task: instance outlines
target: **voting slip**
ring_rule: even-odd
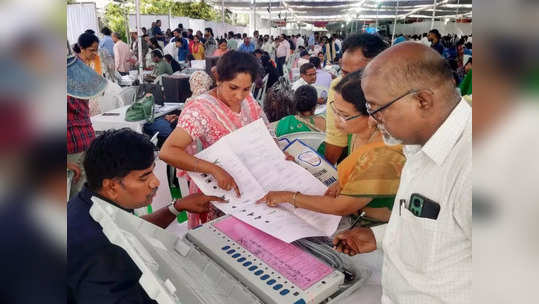
[[[285,203],[273,208],[263,203],[255,203],[270,191],[285,191],[298,192],[308,195],[323,195],[328,188],[308,171],[292,161],[288,161],[271,136],[263,120],[260,119],[225,136],[211,146],[197,154],[196,157],[218,165],[229,173],[235,180],[241,193],[240,198],[235,194],[234,190],[226,191],[220,188],[212,175],[196,172],[188,172],[189,175],[203,193],[224,198],[229,203],[215,203],[214,205],[225,213],[229,214],[277,238],[289,243],[301,238],[317,236],[330,236],[336,231],[341,217],[293,207],[290,203]]]

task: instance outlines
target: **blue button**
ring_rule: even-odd
[[[243,257],[240,258],[236,261],[240,262],[240,263],[245,261],[247,259]]]
[[[252,266],[248,268],[249,271],[253,271],[257,269],[257,266]]]
[[[263,271],[261,270],[259,270],[254,273],[254,274],[258,276],[259,275],[263,274]]]
[[[278,290],[284,286],[282,284],[278,284],[273,287],[274,290]]]
[[[232,249],[228,251],[227,250],[227,254],[231,254],[235,252],[235,251],[236,250]]]
[[[304,299],[300,299],[295,302],[293,303],[296,304],[306,304],[305,300]]]
[[[269,275],[265,274],[260,277],[261,280],[265,280],[269,278]]]
[[[241,254],[237,253],[233,255],[232,254],[232,258],[237,258],[241,256]]]
[[[227,245],[228,246],[225,246],[221,249],[223,250],[227,250],[231,247]]]
[[[271,285],[273,284],[277,281],[273,279],[272,279],[266,282],[268,283],[266,284]]]
[[[252,264],[249,260],[248,262],[243,263],[243,266],[247,267],[251,265]]]
[[[289,293],[289,290],[287,289],[285,289],[281,291],[280,294],[284,296],[285,295]]]

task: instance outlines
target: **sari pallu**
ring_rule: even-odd
[[[366,207],[371,208],[380,208],[387,207],[390,211],[393,206],[395,196],[399,187],[401,172],[405,162],[405,156],[403,155],[401,146],[387,146],[382,142],[375,142],[360,146],[338,165],[338,179],[341,189],[340,195],[359,197],[368,197],[373,198]]]

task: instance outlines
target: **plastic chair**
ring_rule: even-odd
[[[267,88],[267,86],[269,75],[266,75],[262,80],[263,84],[262,88],[258,91],[258,94],[254,95],[254,97],[259,103],[259,104],[263,105],[263,100],[265,96]]]
[[[130,86],[132,87],[127,87],[123,88],[119,95],[119,97],[123,100],[123,104],[126,105],[130,105],[134,103],[137,87],[135,86]]]

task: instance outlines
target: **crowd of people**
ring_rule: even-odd
[[[297,132],[319,132],[326,135],[323,145],[314,148],[338,170],[338,180],[322,195],[316,196],[295,192],[271,191],[258,201],[272,207],[288,202],[295,207],[352,218],[364,215],[388,225],[374,227],[358,227],[338,233],[334,238],[335,249],[349,255],[370,252],[382,246],[384,255],[383,303],[470,302],[471,295],[471,105],[462,95],[471,95],[471,58],[464,63],[464,55],[471,55],[471,37],[441,36],[437,29],[424,36],[405,37],[390,47],[389,37],[363,33],[344,37],[314,33],[307,36],[283,34],[275,37],[254,32],[252,36],[231,32],[216,38],[211,28],[195,32],[180,25],[172,31],[161,31],[161,23],[158,19],[149,31],[142,29],[142,58],[138,58],[137,43],[128,46],[106,28],[102,30],[103,39],[88,31],[82,34],[73,50],[78,56],[68,59],[68,168],[77,174],[68,208],[68,298],[80,303],[152,302],[139,284],[140,272],[123,250],[106,239],[97,223],[89,215],[92,195],[128,211],[151,204],[159,183],[153,172],[156,157],[179,170],[179,177],[188,178],[185,172],[198,172],[214,176],[220,188],[241,194],[240,187],[231,175],[217,164],[197,158],[196,154],[231,132],[259,119],[263,120],[274,137]],[[102,63],[112,58],[115,71],[126,73],[137,62],[154,71],[153,77],[182,70],[178,63],[220,56],[211,76],[200,70],[192,74],[190,80],[192,95],[179,115],[173,118],[173,128],[156,155],[148,137],[126,129],[106,131],[96,138],[89,117],[89,99],[103,90],[104,83]],[[194,183],[189,182],[189,194],[144,218],[160,227],[167,227],[179,212],[185,210],[189,212],[188,227],[192,228],[223,215],[208,202],[221,202],[219,198],[204,196]],[[262,100],[256,100],[253,95],[263,87],[268,91]],[[290,68],[299,70],[299,78],[292,82]],[[316,109],[324,106],[325,113],[317,114]],[[420,207],[415,205],[417,198],[422,202]]]

